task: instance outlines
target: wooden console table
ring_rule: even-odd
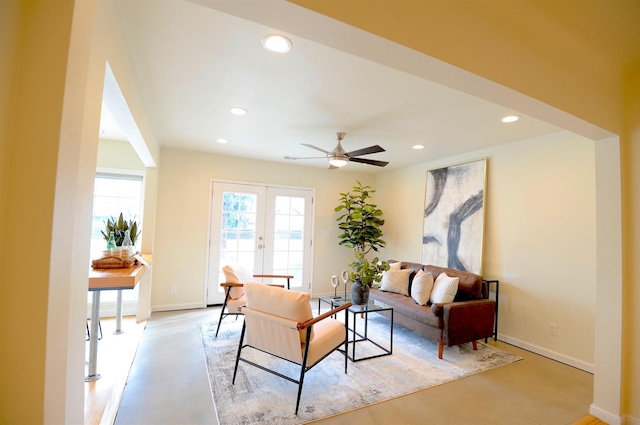
[[[122,303],[121,290],[134,289],[147,267],[141,264],[137,264],[129,268],[109,269],[89,269],[89,284],[88,288],[92,295],[91,321],[89,351],[89,359],[88,372],[85,378],[86,382],[94,381],[101,378],[97,371],[98,326],[100,315],[100,295],[103,290],[118,290],[118,294],[116,318],[116,331],[120,331],[122,315]],[[143,255],[143,258],[150,264],[150,256]]]

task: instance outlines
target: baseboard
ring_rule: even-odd
[[[599,408],[593,404],[591,404],[589,409],[589,413],[594,416],[610,425],[625,425],[625,423],[621,417],[612,413]],[[631,424],[631,422],[626,421],[626,424]]]
[[[561,354],[526,342],[503,334],[499,334],[498,339],[504,342],[526,350],[574,367],[593,374],[595,369],[593,364],[590,364],[580,360],[567,356]]]
[[[109,301],[105,302],[100,302],[100,317],[116,317],[117,306],[115,301]],[[135,316],[138,311],[138,301],[136,300],[134,301],[123,301],[122,312],[122,316]],[[91,318],[91,303],[87,303],[87,318]]]
[[[202,303],[191,303],[189,304],[178,304],[164,305],[152,306],[151,312],[173,311],[182,310],[199,309],[206,308],[206,305]]]
[[[626,416],[624,419],[623,425],[640,425],[640,418],[635,418],[630,416]]]

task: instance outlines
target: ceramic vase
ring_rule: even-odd
[[[369,285],[362,284],[360,280],[356,279],[353,283],[351,287],[351,301],[353,304],[360,305],[367,304],[369,299],[370,289]]]

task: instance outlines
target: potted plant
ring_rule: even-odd
[[[383,271],[388,270],[389,266],[386,261],[381,261],[376,257],[369,261],[367,255],[372,251],[377,251],[386,245],[381,228],[384,224],[383,213],[376,205],[369,201],[375,191],[369,186],[363,186],[360,181],[356,181],[357,185],[353,186],[352,191],[340,194],[340,204],[335,208],[336,212],[341,213],[337,218],[339,229],[343,232],[339,236],[339,244],[353,249],[353,258],[349,266],[351,270],[349,276],[353,283],[351,290],[353,304],[367,304],[370,287],[376,282],[380,282]]]
[[[114,233],[115,245],[119,247],[122,245],[128,230],[132,245],[135,245],[140,233],[137,222],[132,219],[128,220],[124,219],[123,214],[121,212],[117,220],[112,217],[105,222],[105,229],[100,231],[107,242],[112,231]]]

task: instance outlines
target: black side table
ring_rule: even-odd
[[[490,285],[493,284],[495,285],[495,309],[494,326],[494,330],[493,335],[494,341],[497,341],[498,329],[498,319],[499,297],[499,280],[495,279],[483,279],[482,283],[483,285],[483,293],[487,293],[487,298],[489,298],[489,293]],[[487,338],[485,338],[485,342],[487,342]]]

